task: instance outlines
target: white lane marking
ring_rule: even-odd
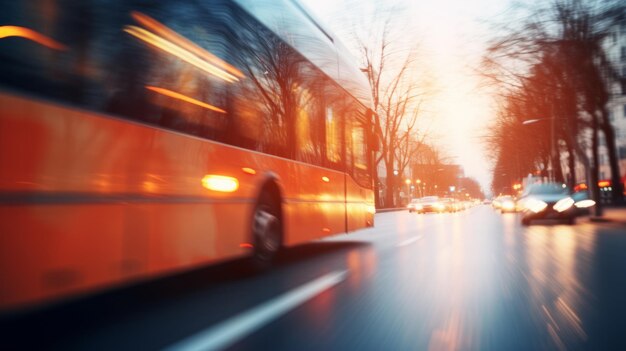
[[[406,240],[398,244],[397,243],[397,247],[401,247],[409,245],[423,238],[423,235],[419,235],[421,236],[414,237]]]
[[[250,334],[294,308],[346,279],[347,271],[334,271],[272,299],[252,309],[232,317],[219,324],[211,327],[178,342],[166,348],[166,350],[179,351],[204,350],[221,350]]]

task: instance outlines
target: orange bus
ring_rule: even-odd
[[[220,0],[194,1],[84,0],[3,1],[0,16],[0,310],[6,311],[34,307],[88,293],[178,272],[228,259],[250,255],[260,262],[268,262],[279,248],[334,234],[348,232],[373,225],[374,207],[371,154],[373,145],[369,89],[366,79],[337,39],[293,0]]]

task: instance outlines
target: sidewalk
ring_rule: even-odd
[[[626,225],[626,207],[604,207],[603,210],[603,217],[594,217],[592,216],[588,218],[592,222],[611,222],[620,223]]]

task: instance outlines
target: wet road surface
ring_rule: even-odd
[[[152,349],[315,350],[555,350],[626,349],[626,227],[611,223],[591,223],[581,218],[575,226],[545,222],[522,228],[517,214],[500,214],[484,204],[455,214],[410,214],[405,211],[376,214],[376,227],[348,235],[341,235],[292,248],[281,254],[274,268],[266,273],[254,273],[240,260],[206,268],[185,274],[80,300],[1,321],[2,339],[8,348],[84,349],[89,350]]]

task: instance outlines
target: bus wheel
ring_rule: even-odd
[[[254,243],[253,263],[256,268],[264,269],[268,267],[281,246],[281,224],[279,219],[277,206],[273,204],[272,198],[269,195],[263,194],[255,210],[253,220],[253,226],[252,230]]]

